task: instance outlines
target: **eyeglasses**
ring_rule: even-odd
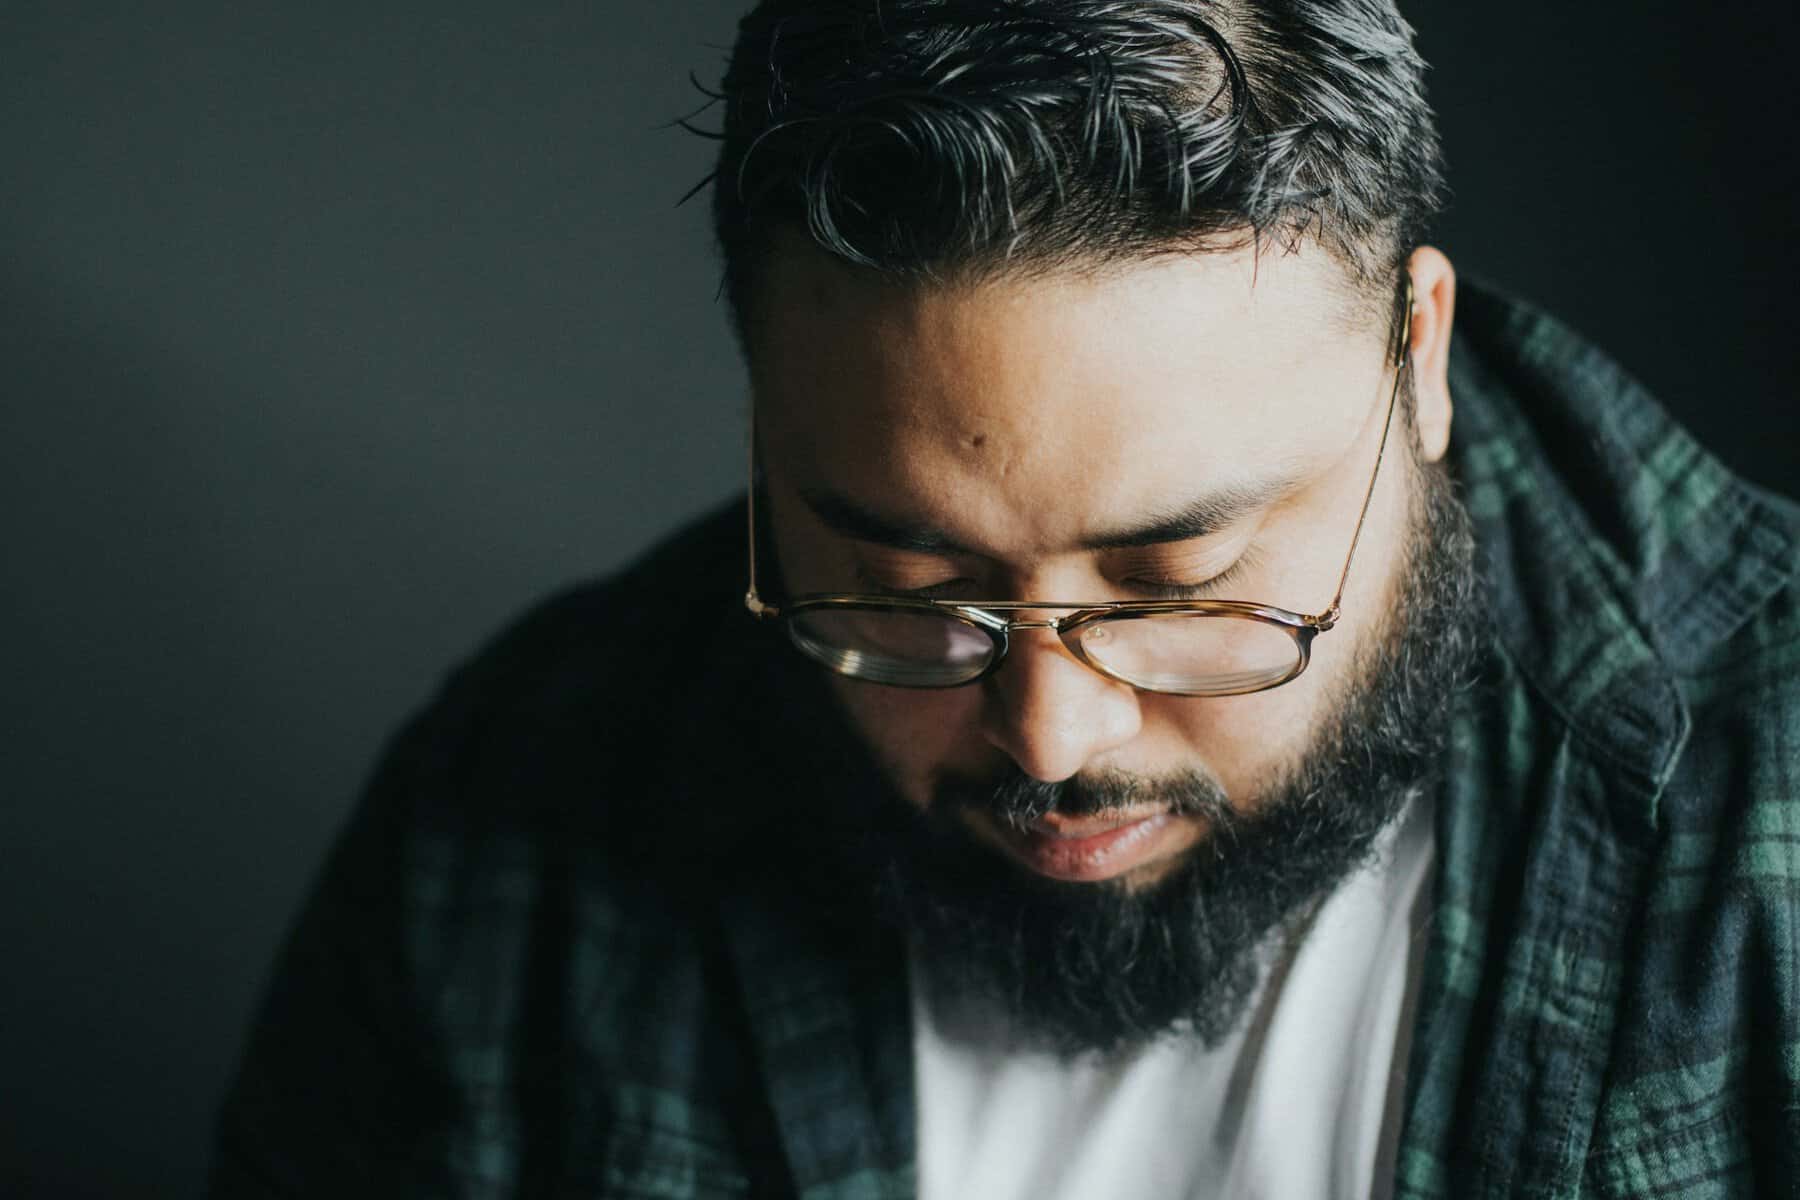
[[[744,604],[756,618],[781,620],[794,646],[811,658],[846,677],[891,686],[913,688],[952,688],[974,683],[997,671],[1006,658],[1014,631],[1052,630],[1077,660],[1105,676],[1144,691],[1185,696],[1218,697],[1258,692],[1290,682],[1308,667],[1313,639],[1338,623],[1344,589],[1373,495],[1409,355],[1412,292],[1408,281],[1391,360],[1395,373],[1375,463],[1331,604],[1313,616],[1270,605],[1230,600],[1060,602],[1031,600],[972,601],[845,593],[807,593],[777,607],[759,596],[756,565],[756,438],[752,416],[749,505],[749,582]],[[1061,611],[1066,615],[1038,620],[1013,619],[1005,613]]]

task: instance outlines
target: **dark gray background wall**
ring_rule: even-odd
[[[536,3],[0,2],[0,529],[4,533],[0,689],[0,1195],[176,1197],[199,1187],[209,1119],[276,940],[388,728],[428,693],[447,665],[533,597],[572,577],[603,571],[739,485],[742,382],[714,295],[702,206],[673,203],[706,170],[707,146],[661,126],[696,103],[685,74],[715,75],[737,3]],[[1611,347],[1743,471],[1792,491],[1800,477],[1795,385],[1791,151],[1768,131],[1792,128],[1790,5],[1758,12],[1619,3],[1470,5],[1418,0],[1408,8],[1431,60],[1458,196],[1438,239],[1458,262],[1538,298]]]

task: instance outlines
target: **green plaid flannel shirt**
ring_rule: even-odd
[[[741,507],[695,526],[616,579],[551,600],[453,676],[436,701],[394,740],[288,941],[220,1119],[213,1196],[899,1198],[914,1193],[914,1104],[905,958],[828,851],[834,819],[881,785],[836,715],[814,670],[741,613]],[[1395,1189],[1399,1197],[1717,1197],[1800,1195],[1800,519],[1793,508],[1734,479],[1601,355],[1540,313],[1466,287],[1452,366],[1456,413],[1453,461],[1478,529],[1494,627],[1482,680],[1454,713],[1453,759],[1437,809],[1439,868],[1409,1067]]]

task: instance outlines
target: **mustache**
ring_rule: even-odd
[[[1143,807],[1162,807],[1178,815],[1198,815],[1220,825],[1230,822],[1235,815],[1222,786],[1210,775],[1193,769],[1151,778],[1115,769],[1082,773],[1054,783],[1037,780],[1013,765],[991,776],[947,775],[940,780],[933,797],[932,813],[948,818],[960,813],[980,814],[1020,832],[1052,812],[1071,817],[1104,817]]]

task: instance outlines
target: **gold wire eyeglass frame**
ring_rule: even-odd
[[[1262,603],[1219,599],[1168,601],[1096,601],[1084,602],[955,600],[862,593],[815,593],[799,595],[780,607],[766,602],[760,597],[757,579],[756,466],[757,448],[754,407],[751,416],[748,503],[748,585],[743,603],[757,620],[783,619],[792,635],[794,617],[821,610],[924,612],[944,614],[987,634],[993,644],[993,655],[979,672],[947,683],[888,683],[884,685],[938,690],[976,683],[997,671],[1008,655],[1012,632],[1033,629],[1051,630],[1078,661],[1105,677],[1141,690],[1165,694],[1212,697],[1247,694],[1281,686],[1299,676],[1309,666],[1313,639],[1334,627],[1341,616],[1341,601],[1378,480],[1402,382],[1409,367],[1413,299],[1410,280],[1405,281],[1398,335],[1389,354],[1395,373],[1374,466],[1333,597],[1325,608],[1313,616]],[[1295,664],[1283,675],[1249,685],[1191,692],[1145,685],[1119,675],[1089,657],[1076,634],[1096,623],[1171,616],[1222,617],[1253,620],[1281,630],[1296,646]],[[1043,620],[1017,620],[1001,615],[1012,611],[1065,610],[1065,615]],[[853,672],[839,671],[851,678],[863,678]]]

